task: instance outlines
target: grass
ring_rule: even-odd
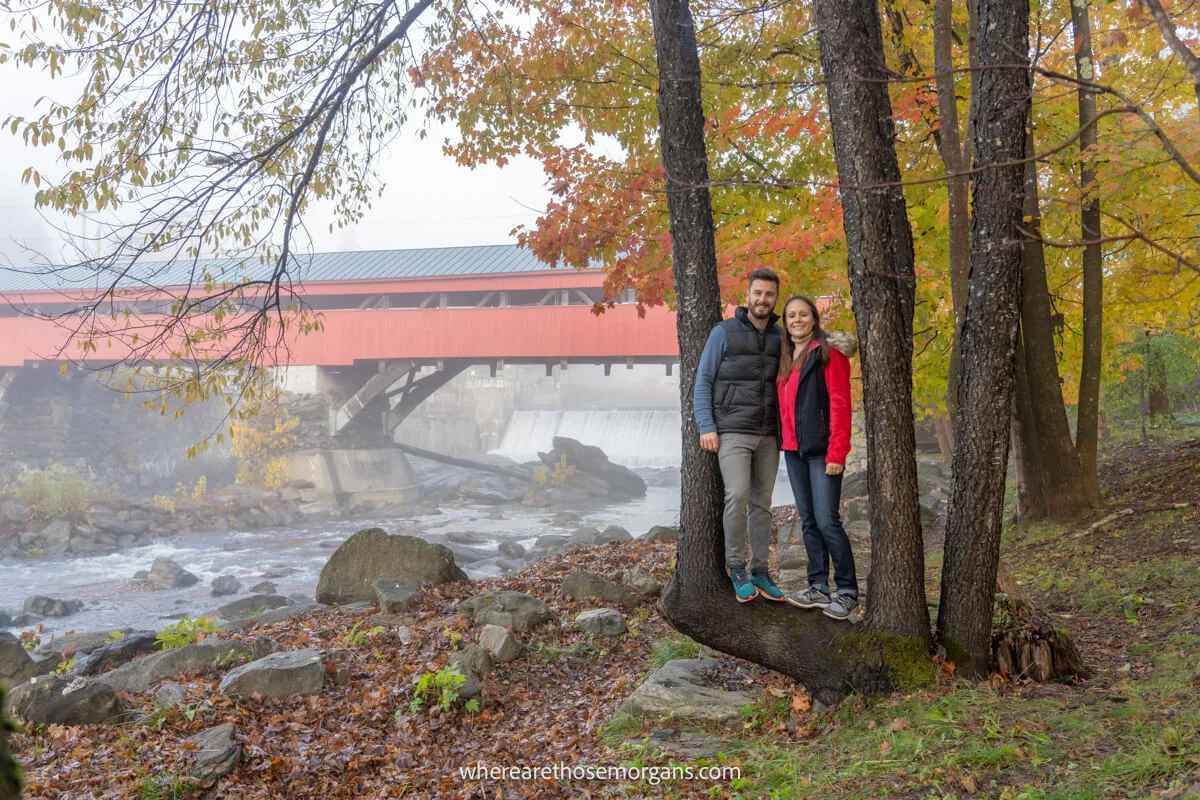
[[[1083,536],[1084,526],[1043,523],[1009,526],[1004,535],[1004,561],[1032,598],[1071,632],[1097,676],[1080,687],[971,683],[951,678],[931,689],[879,699],[849,698],[827,717],[798,717],[813,729],[793,736],[779,736],[779,723],[790,716],[786,703],[751,706],[743,731],[716,733],[728,742],[723,757],[742,766],[742,781],[710,788],[728,797],[960,800],[985,797],[1000,800],[1096,800],[1182,796],[1200,780],[1200,703],[1195,701],[1200,676],[1200,513],[1194,508],[1136,513]],[[1143,489],[1156,476],[1170,475],[1180,466],[1152,464],[1139,475],[1126,476],[1110,498],[1109,511],[1139,505],[1139,500],[1122,505],[1121,491]],[[673,658],[694,657],[700,647],[688,641],[672,640],[654,643],[655,666]],[[641,728],[637,720],[614,720],[605,735],[609,744]],[[932,581],[940,570],[940,553],[930,553],[926,563]]]
[[[181,800],[197,787],[197,783],[189,778],[174,773],[158,774],[151,774],[144,772],[139,772],[134,789],[134,797],[138,800]]]

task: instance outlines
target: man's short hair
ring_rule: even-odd
[[[748,279],[747,286],[751,286],[754,281],[759,280],[768,281],[774,283],[778,290],[780,286],[780,280],[776,274],[770,268],[757,268],[749,274]]]

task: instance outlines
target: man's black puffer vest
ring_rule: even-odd
[[[713,414],[718,433],[745,433],[763,435],[778,435],[778,402],[775,384],[781,350],[782,334],[777,322],[778,316],[772,313],[764,330],[757,329],[749,320],[747,307],[738,307],[734,317],[719,323],[725,332],[726,348],[713,385]]]

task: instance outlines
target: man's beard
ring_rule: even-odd
[[[767,306],[761,306],[766,310],[759,314],[758,310],[759,306],[750,306],[749,313],[757,319],[769,319],[769,318],[774,308]]]

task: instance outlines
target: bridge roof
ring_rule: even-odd
[[[514,245],[492,245],[305,254],[297,256],[300,266],[292,274],[293,281],[306,283],[509,274],[543,272],[552,269],[527,250]],[[21,270],[0,267],[0,292],[95,289],[110,282],[94,271],[83,267],[68,267],[49,272],[32,269]],[[141,262],[133,275],[122,278],[121,285],[137,288],[185,286],[193,281],[191,262]],[[210,272],[220,280],[220,274],[235,274],[238,262],[234,259],[218,259],[207,262]],[[248,280],[264,279],[270,275],[269,267],[252,260],[241,269]]]

